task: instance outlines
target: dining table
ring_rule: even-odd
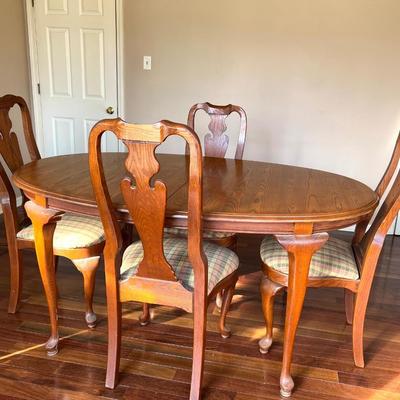
[[[296,332],[303,306],[311,257],[326,241],[331,231],[347,227],[370,218],[379,202],[377,194],[366,185],[354,179],[333,173],[309,168],[254,161],[204,157],[203,162],[203,230],[258,234],[272,234],[287,251],[289,258],[289,272],[283,348],[283,357],[280,379],[281,393],[290,394],[295,385],[290,371]],[[71,154],[36,160],[19,168],[13,175],[14,184],[36,205],[30,214],[34,229],[36,254],[49,309],[51,332],[46,346],[48,353],[57,348],[59,338],[57,322],[57,295],[52,240],[56,223],[64,212],[73,212],[95,216],[99,215],[90,179],[88,154]],[[168,188],[165,227],[185,227],[187,223],[187,184],[188,156],[172,154],[156,154],[161,167],[157,178],[165,182]],[[120,191],[120,182],[126,173],[124,166],[126,153],[102,153],[105,175],[116,215],[121,222],[133,223]],[[253,257],[260,257],[256,251]]]

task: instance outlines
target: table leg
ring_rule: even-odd
[[[288,294],[287,299],[284,336],[282,369],[280,379],[281,395],[284,397],[290,397],[294,384],[290,371],[295,336],[304,301],[306,291],[309,268],[312,255],[328,240],[328,233],[316,233],[318,234],[296,235],[277,235],[276,238],[281,245],[288,251],[289,262]]]
[[[62,213],[57,211],[46,208],[32,201],[29,201],[24,205],[28,216],[31,219],[34,231],[34,240],[37,259],[42,281],[48,305],[51,328],[51,333],[45,347],[49,356],[57,355],[59,337],[57,319],[57,295],[55,269],[53,251],[53,236],[57,221]]]

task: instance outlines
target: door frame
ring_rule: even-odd
[[[35,136],[40,153],[44,155],[44,137],[42,121],[42,114],[40,96],[38,92],[39,76],[37,46],[37,41],[34,18],[34,0],[25,0],[25,6],[26,32],[28,49],[28,60],[30,79],[31,109],[31,113]],[[116,30],[116,57],[117,69],[116,73],[117,77],[117,116],[124,119],[124,69],[123,50],[124,46],[123,23],[123,0],[115,0]]]

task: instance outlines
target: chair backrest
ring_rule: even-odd
[[[399,132],[396,142],[390,161],[382,177],[375,190],[375,192],[380,200],[381,200],[393,178],[395,172],[399,163],[400,157],[400,134]],[[364,220],[359,222],[356,227],[355,232],[353,239],[353,244],[358,249],[361,241],[364,237],[369,224],[371,224],[374,214],[371,214],[369,219]]]
[[[18,139],[16,133],[12,130],[13,126],[10,116],[10,110],[17,104],[20,110],[25,141],[27,146],[31,161],[40,159],[40,155],[34,138],[30,114],[25,100],[21,97],[8,94],[4,96],[0,97],[0,154],[11,173],[14,173],[18,168],[24,164]],[[17,220],[16,209],[16,198],[14,190],[6,171],[4,165],[0,162],[0,196],[3,207],[11,207],[15,224]],[[9,215],[7,212],[4,216]],[[8,223],[7,218],[5,222]]]
[[[246,137],[247,127],[247,117],[243,108],[239,106],[230,104],[225,106],[215,105],[206,102],[204,103],[199,103],[192,106],[188,115],[188,126],[194,130],[195,130],[195,116],[198,110],[203,110],[210,116],[210,122],[208,126],[210,132],[204,137],[204,154],[208,157],[212,157],[225,158],[229,143],[229,137],[224,133],[227,129],[226,118],[232,113],[236,112],[240,118],[240,129],[235,154],[235,159],[242,159]]]
[[[400,158],[400,134],[399,132],[396,142],[389,164],[375,191],[378,195],[381,199],[388,187],[393,177],[398,165]]]
[[[395,218],[398,214],[400,209],[400,170],[393,182],[392,186],[388,189],[390,183],[396,171],[400,158],[400,134],[399,134],[392,157],[383,177],[375,190],[381,200],[386,192],[388,193],[381,203],[377,213],[368,230],[366,229],[369,223],[365,223],[363,228],[365,233],[361,234],[358,241],[354,243],[355,249],[359,256],[359,261],[361,269],[361,281],[367,284],[371,284],[376,267],[383,245],[387,233]]]
[[[102,164],[101,149],[101,137],[105,131],[111,131],[126,145],[128,152],[125,164],[127,172],[131,175],[122,179],[120,185],[124,200],[143,244],[144,257],[139,266],[136,276],[140,277],[171,281],[177,281],[173,270],[164,255],[163,246],[163,237],[164,223],[167,199],[167,188],[165,183],[159,180],[153,182],[153,178],[158,172],[160,167],[155,154],[156,148],[170,136],[177,135],[184,139],[189,149],[188,164],[188,244],[189,258],[194,269],[195,282],[202,281],[207,288],[207,261],[203,252],[202,239],[202,157],[200,141],[193,130],[185,125],[166,121],[162,121],[153,125],[143,125],[129,124],[118,118],[98,122],[91,130],[89,141],[89,159],[91,178],[102,222],[105,230],[106,242],[104,251],[106,262],[106,273],[119,274],[118,261],[114,264],[106,260],[116,260],[122,244],[120,229],[109,194]]]

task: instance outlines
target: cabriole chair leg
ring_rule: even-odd
[[[215,302],[217,308],[221,313],[223,303],[224,295],[224,289],[223,289],[217,294]],[[231,250],[236,253],[237,253],[237,237],[235,234],[233,241],[228,247]],[[218,243],[218,241],[217,240],[216,244],[221,245],[225,247],[223,244]]]
[[[259,351],[263,354],[267,354],[272,344],[273,330],[273,316],[274,298],[276,294],[284,288],[284,287],[270,280],[265,276],[263,276],[260,286],[260,290],[262,299],[262,305],[266,327],[266,334],[263,338],[259,340]]]
[[[226,317],[230,307],[238,277],[236,277],[232,285],[228,288],[223,291],[223,297],[222,301],[221,314],[219,320],[219,328],[221,337],[225,339],[230,337],[231,335],[231,330],[225,325],[226,321]]]
[[[82,273],[84,282],[84,293],[86,306],[85,319],[88,327],[92,329],[96,326],[96,322],[97,318],[93,310],[93,299],[95,284],[95,276],[99,263],[100,259],[99,255],[94,257],[86,258],[87,259],[72,260],[73,263],[80,272]]]
[[[139,322],[141,326],[145,326],[149,324],[150,322],[150,305],[147,303],[143,303],[143,309],[142,313],[139,317]]]
[[[221,291],[217,293],[215,301],[216,306],[219,312],[221,312],[223,301],[224,294],[224,290],[221,290]]]

